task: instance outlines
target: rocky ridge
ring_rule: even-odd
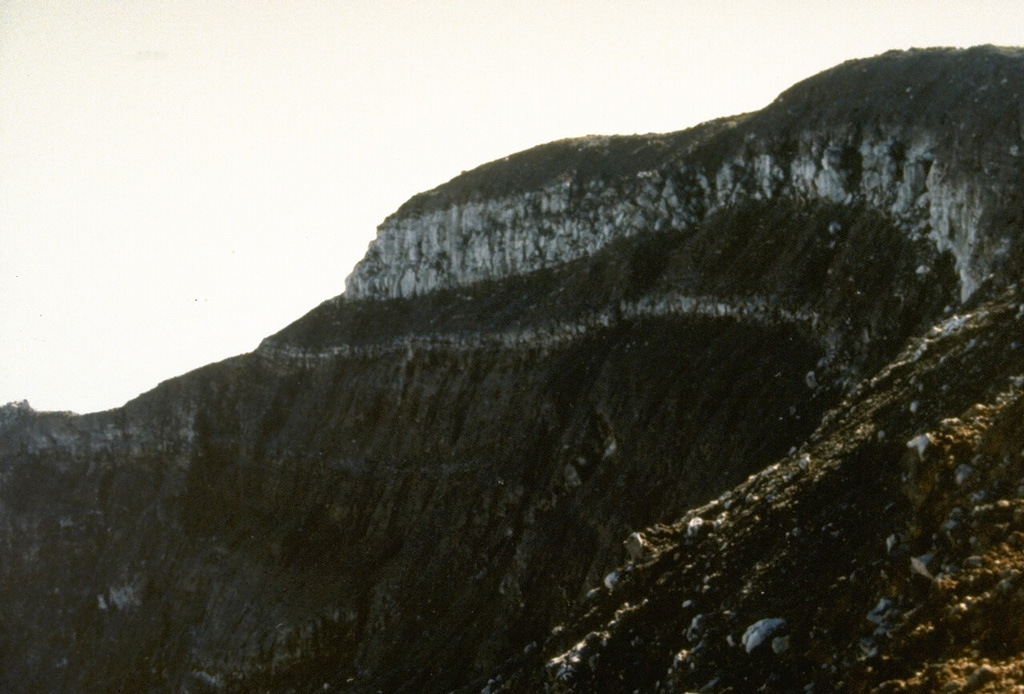
[[[0,410],[0,684],[7,691],[756,691],[1000,691],[1022,683],[1019,632],[991,616],[1017,606],[1019,449],[1021,254],[1024,52],[988,48],[893,53],[840,66],[795,86],[762,111],[673,134],[561,141],[493,162],[411,200],[386,222],[345,290],[249,353],[171,380],[117,410],[82,417],[12,405]]]
[[[1013,231],[994,219],[1004,210],[1007,195],[1017,195],[1017,186],[998,175],[1019,167],[1021,132],[1010,133],[1003,151],[979,150],[977,139],[930,127],[929,116],[959,121],[977,104],[1019,100],[1022,85],[1009,60],[1001,67],[994,58],[991,72],[972,94],[961,94],[955,103],[934,99],[935,78],[920,73],[893,86],[870,81],[851,84],[842,97],[855,105],[857,121],[821,121],[820,114],[790,107],[820,85],[813,79],[783,95],[763,111],[670,135],[635,138],[594,137],[557,143],[559,158],[540,184],[529,189],[453,195],[448,185],[416,197],[380,226],[378,236],[345,284],[349,298],[405,297],[534,271],[593,254],[615,239],[664,229],[687,230],[724,209],[747,200],[791,199],[863,206],[885,215],[906,234],[927,236],[939,252],[951,252],[960,278],[962,299],[968,298],[1001,260],[1012,253]],[[486,174],[504,179],[538,155],[532,150],[489,165]],[[612,176],[592,171],[594,159],[622,161],[624,149],[628,162]],[[843,80],[842,72],[862,69],[856,61],[831,71],[828,79]],[[902,110],[926,112],[904,120]],[[979,165],[986,175],[976,176]]]

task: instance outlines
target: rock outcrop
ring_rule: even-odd
[[[1009,104],[1018,103],[1023,85],[1011,55],[993,56],[979,82],[967,87],[953,59],[932,75],[916,69],[911,58],[874,66],[868,79],[857,73],[865,67],[857,60],[792,88],[763,111],[713,123],[682,133],[641,138],[594,137],[555,143],[490,164],[458,182],[415,197],[380,227],[378,237],[346,283],[349,298],[396,298],[525,274],[593,254],[614,240],[666,229],[686,232],[724,210],[749,200],[787,200],[796,205],[819,201],[876,210],[910,236],[926,236],[940,252],[950,251],[960,276],[962,298],[966,299],[1005,257],[1014,253],[1015,228],[1001,218],[1007,208],[1019,206],[1019,188],[1013,177],[1020,167],[1022,128]],[[997,132],[977,132],[979,121],[997,123]],[[482,175],[509,185],[472,185]]]
[[[1016,282],[1024,263],[1024,51],[988,48],[893,53],[840,66],[792,87],[764,110],[673,134],[566,140],[482,166],[408,202],[385,223],[342,294],[263,342],[257,350],[172,380],[116,410],[84,416],[34,412],[24,403],[0,411],[0,689],[25,692],[600,691],[999,691],[1024,682],[1024,631],[993,616],[1020,607],[1024,510],[1018,513],[1024,473],[1020,436],[1022,300]]]

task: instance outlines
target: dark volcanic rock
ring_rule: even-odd
[[[996,618],[1021,609],[1024,470],[1020,441],[1022,307],[1015,282],[1022,267],[1024,53],[1007,48],[899,52],[845,64],[793,87],[762,111],[673,134],[561,141],[490,163],[413,199],[387,220],[342,294],[246,354],[167,382],[116,411],[80,416],[10,405],[0,411],[0,685],[6,691],[667,691],[1001,691],[1024,680],[1024,635],[1016,621]]]

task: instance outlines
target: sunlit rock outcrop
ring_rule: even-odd
[[[542,184],[527,190],[500,190],[452,195],[446,185],[416,198],[383,223],[365,258],[347,280],[346,291],[350,298],[396,298],[532,272],[594,253],[613,240],[664,228],[684,231],[721,210],[750,199],[788,198],[796,202],[819,200],[840,205],[866,207],[879,212],[909,235],[926,235],[940,251],[951,251],[960,277],[962,298],[966,299],[1011,250],[1014,241],[998,218],[1008,200],[1020,200],[1021,132],[1013,133],[999,146],[979,151],[978,140],[962,134],[976,110],[1002,110],[1007,103],[1019,103],[1024,84],[1010,52],[987,55],[993,74],[947,113],[936,112],[950,100],[948,93],[937,105],[930,97],[936,82],[921,72],[896,85],[854,81],[842,96],[849,109],[823,124],[819,112],[805,109],[800,97],[819,86],[823,76],[793,88],[765,110],[682,133],[641,138],[592,137],[556,143],[561,159],[544,171]],[[535,149],[483,167],[489,175],[513,178],[541,154]],[[593,160],[624,157],[626,167],[610,177],[603,168],[593,174]],[[855,61],[828,73],[831,80],[861,68]]]

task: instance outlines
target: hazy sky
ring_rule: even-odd
[[[1024,44],[1024,2],[996,1],[612,1],[251,0],[0,0],[0,403],[27,398],[35,408],[85,412],[114,407],[165,380],[207,363],[254,349],[262,339],[343,290],[345,278],[384,218],[413,194],[444,182],[465,169],[542,142],[570,136],[679,130],[707,119],[761,108],[792,83],[847,59],[873,55],[888,49],[935,45]]]

